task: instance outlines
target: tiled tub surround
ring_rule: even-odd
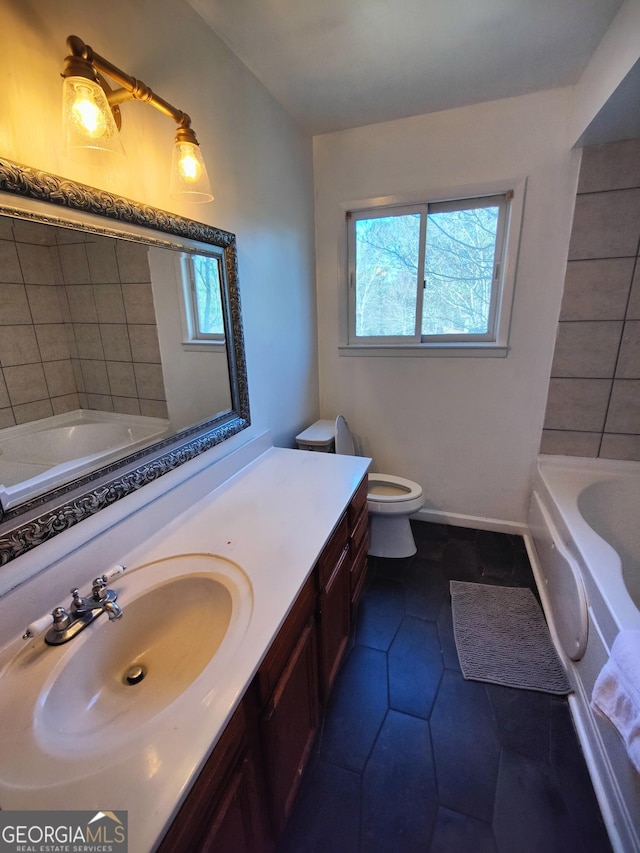
[[[0,217],[0,428],[82,408],[167,418],[167,410],[146,246],[23,220]]]
[[[561,312],[553,361],[541,448],[541,453],[617,459],[640,460],[640,139],[585,148],[583,153]]]
[[[25,625],[59,603],[68,604],[67,590],[74,584],[86,588],[93,576],[118,562],[133,568],[165,556],[188,553],[215,553],[239,565],[250,579],[253,599],[250,623],[240,647],[215,685],[200,684],[197,701],[186,693],[175,702],[156,736],[141,728],[138,739],[99,760],[86,762],[81,773],[77,768],[65,777],[66,762],[59,762],[57,785],[38,789],[38,775],[43,758],[33,763],[30,788],[15,788],[3,776],[0,744],[0,806],[5,809],[92,809],[104,807],[129,810],[129,849],[134,853],[148,853],[178,809],[190,780],[194,778],[233,712],[367,468],[370,459],[312,454],[271,447],[266,434],[243,445],[236,440],[206,453],[40,547],[1,569],[0,578],[31,573],[38,564],[43,572],[0,599],[0,643],[7,643],[0,664],[23,642],[20,637]],[[126,619],[127,602],[124,592],[119,601]],[[48,648],[53,661],[64,647]],[[217,463],[207,466],[207,458]]]

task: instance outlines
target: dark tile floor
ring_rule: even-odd
[[[351,648],[337,679],[314,754],[278,853],[406,853],[423,850],[433,853],[604,853],[611,850],[571,719],[566,698],[464,680],[461,675],[453,636],[449,584],[452,579],[536,588],[521,538],[419,522],[413,524],[419,553],[409,560],[371,560],[372,577],[363,598]]]

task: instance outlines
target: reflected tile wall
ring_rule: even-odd
[[[640,139],[584,148],[561,311],[558,327],[541,446],[541,453],[640,460]]]
[[[151,414],[167,418],[166,403],[146,247],[93,235],[87,235],[22,220],[0,219],[0,428],[83,407],[134,414]]]

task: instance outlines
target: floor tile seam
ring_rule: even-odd
[[[497,852],[501,853],[498,847],[498,841],[494,829],[496,817],[497,797],[498,787],[500,779],[500,773],[503,760],[503,755],[505,751],[505,747],[499,741],[499,753],[493,788],[491,818],[491,825]],[[513,853],[513,851],[504,851],[504,853]]]
[[[372,755],[375,750],[376,746],[389,714],[389,708],[387,705],[387,709],[378,728],[375,736],[372,742],[372,744],[368,752],[365,760],[362,766],[361,774],[362,785],[364,782],[364,778],[371,759]]]
[[[435,704],[435,698],[429,710],[429,717],[423,717],[419,714],[415,714],[410,711],[407,711],[403,708],[395,708],[393,705],[389,705],[389,710],[395,714],[399,714],[403,717],[408,717],[412,720],[420,720],[421,723],[426,723],[429,727],[429,731],[431,731],[431,713]]]
[[[432,728],[429,722],[429,738],[431,750],[434,778],[434,784],[436,796],[436,806],[438,810],[442,806],[440,783],[438,769],[436,758],[436,753]]]
[[[493,820],[489,821],[483,818],[478,817],[459,810],[459,809],[448,806],[445,806],[438,803],[438,810],[443,809],[461,817],[481,823],[489,830],[494,843],[495,850],[499,853],[497,840],[494,829]],[[515,851],[511,850],[507,853],[515,853]]]
[[[399,711],[391,706],[391,698],[389,701],[389,708],[399,713],[403,713],[409,716],[425,721],[429,724],[429,728],[431,733],[431,718],[443,680],[445,668],[442,668],[438,679],[437,685],[432,698],[428,712],[428,716],[424,717],[405,711]]]
[[[384,651],[385,659],[386,695],[386,710],[379,725],[362,767],[360,775],[363,781],[364,776],[372,754],[375,748],[389,713],[390,703],[389,670],[388,653]]]

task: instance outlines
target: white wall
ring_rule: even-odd
[[[312,156],[310,139],[301,133],[290,117],[183,0],[113,0],[99,5],[81,0],[48,3],[41,0],[0,0],[0,37],[4,78],[0,93],[0,156],[56,173],[232,231],[237,235],[241,294],[246,341],[252,419],[255,425],[271,427],[275,440],[289,441],[300,427],[317,416],[318,395],[314,277]],[[68,35],[76,34],[98,52],[191,116],[209,171],[216,201],[206,206],[175,203],[168,195],[168,178],[175,123],[147,105],[133,102],[122,105],[122,139],[128,157],[111,164],[67,159],[61,152],[61,73]]]
[[[423,485],[429,510],[470,517],[520,523],[526,521],[531,467],[538,452],[552,354],[563,283],[580,155],[567,144],[567,122],[572,91],[563,89],[314,137],[314,159],[321,416],[344,413],[361,443],[363,453],[374,456],[374,469],[412,478]],[[341,307],[346,235],[344,210],[358,201],[404,193],[432,195],[450,188],[527,178],[527,187],[508,358],[431,358],[341,357],[338,352],[339,311]]]
[[[577,144],[584,132],[640,57],[640,0],[626,0],[619,11],[597,49],[591,58],[575,87],[570,122],[570,144]]]

